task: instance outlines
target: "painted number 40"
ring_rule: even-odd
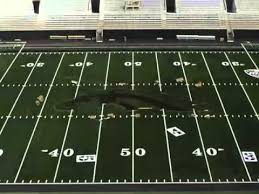
[[[74,150],[70,148],[66,149],[63,151],[64,158],[65,157],[70,157],[74,155]],[[48,154],[49,156],[53,158],[58,157],[60,153],[59,154],[59,149],[57,149],[50,151]]]
[[[207,155],[210,156],[217,156],[217,155],[219,151],[223,151],[225,150],[220,148],[218,149],[212,148],[208,148],[206,151]],[[200,148],[195,149],[192,153],[194,155],[198,157],[199,157],[203,156],[203,154]]]

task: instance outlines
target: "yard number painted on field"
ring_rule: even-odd
[[[184,61],[183,64],[185,66],[195,66],[198,65],[187,61]],[[181,66],[181,62],[179,61],[175,61],[174,63],[173,61],[173,66]]]
[[[171,134],[176,137],[179,137],[185,135],[186,133],[178,128],[179,127],[170,127],[172,128],[168,128],[167,131]]]
[[[256,152],[250,151],[243,151],[242,153],[244,161],[247,162],[258,162],[257,157],[255,153]]]
[[[79,163],[84,163],[95,162],[96,160],[96,155],[77,155],[76,158],[76,162]]]
[[[0,158],[2,156],[4,152],[3,153],[3,149],[0,149]]]
[[[71,67],[82,67],[83,66],[83,62],[77,62],[73,64],[68,65]],[[88,67],[94,65],[92,62],[86,62],[86,66]]]
[[[218,152],[221,152],[225,150],[222,148],[217,148],[219,149],[213,148],[207,148],[206,151],[207,155],[212,156],[217,156],[218,154]],[[195,149],[192,153],[194,155],[198,157],[204,156],[203,155],[203,154],[200,148]]]
[[[25,65],[21,65],[21,67],[27,68],[31,68],[35,66],[35,63],[28,63]],[[36,65],[36,67],[39,67],[40,68],[44,66],[46,64],[42,62],[38,62]]]
[[[53,158],[58,157],[59,155],[59,149],[55,149],[51,151],[47,150],[41,150],[41,152],[46,153],[48,153],[49,156]],[[70,148],[67,148],[69,149],[65,149],[63,152],[63,155],[66,157],[70,157],[74,155],[74,150]]]
[[[124,157],[130,156],[131,155],[131,151],[130,148],[122,148],[121,151],[120,155]],[[146,150],[143,148],[139,148],[135,149],[135,155],[141,157],[145,155],[146,154]]]
[[[245,66],[245,64],[239,62],[233,61],[235,62],[231,62],[231,64],[234,66],[238,66],[236,67],[241,66]],[[223,61],[222,64],[222,66],[230,66],[230,63],[229,62],[225,61]]]
[[[128,67],[132,66],[132,62],[128,62],[130,61],[126,62],[125,61],[124,66]],[[137,67],[142,66],[142,62],[134,62],[134,65]]]

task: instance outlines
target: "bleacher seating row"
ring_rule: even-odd
[[[257,12],[258,14],[259,10],[259,1],[257,0],[235,0],[236,5],[237,9],[237,13],[246,13]]]
[[[250,13],[248,14],[229,14],[229,22],[232,27],[232,29],[259,29],[259,13]]]
[[[25,30],[23,31],[34,30],[83,30],[87,29],[91,30],[91,29],[95,30],[97,25],[98,25],[98,21],[99,15],[97,14],[90,14],[92,15],[80,16],[49,16],[43,20],[39,17],[37,16],[23,17],[25,16],[16,17],[0,18],[0,31],[16,31],[16,30],[20,31]]]

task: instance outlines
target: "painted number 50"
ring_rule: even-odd
[[[131,151],[130,148],[122,148],[121,151],[120,155],[124,157],[130,156],[131,155]],[[137,156],[141,156],[140,157],[145,155],[146,154],[146,150],[143,148],[137,148],[135,151],[135,155]]]

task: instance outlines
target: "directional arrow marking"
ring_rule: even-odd
[[[93,65],[93,63],[91,62],[87,62],[86,65],[87,67]]]
[[[172,127],[167,129],[168,132],[176,137],[179,137],[185,135],[186,133],[178,128],[179,127]]]

